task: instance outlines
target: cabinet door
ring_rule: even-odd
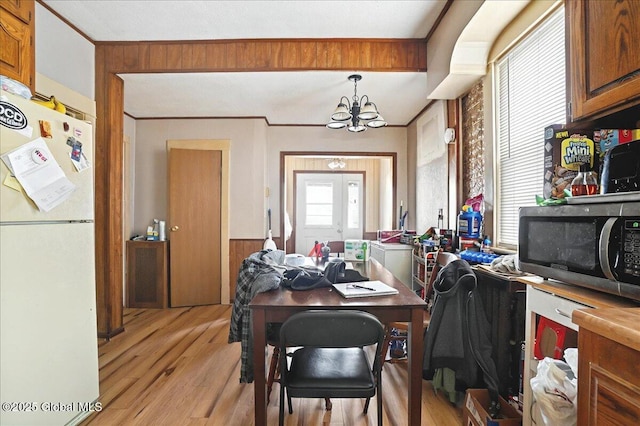
[[[9,12],[13,15],[21,20],[26,23],[30,23],[33,16],[34,10],[34,0],[2,0],[1,7]]]
[[[578,414],[578,425],[627,425],[636,424],[640,416],[640,378],[638,374],[638,352],[631,348],[620,344],[598,334],[581,329],[579,337]]]
[[[8,77],[21,82],[30,88],[33,93],[34,85],[34,62],[35,52],[33,40],[33,24],[27,24],[11,14],[7,13],[0,13],[0,73]]]
[[[567,23],[569,32],[569,69],[571,109],[569,119],[573,121],[584,118],[596,118],[640,103],[640,56],[637,49],[640,44],[640,2],[630,0],[608,1],[566,0]]]
[[[127,241],[127,281],[128,307],[137,308],[166,308],[168,304],[168,298],[167,283],[168,247],[166,242]]]

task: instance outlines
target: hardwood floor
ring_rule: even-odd
[[[200,307],[161,309],[124,309],[125,332],[107,341],[99,340],[100,399],[103,409],[87,418],[81,425],[254,425],[253,384],[240,384],[240,343],[227,344],[231,309],[230,305],[213,305]],[[372,425],[376,423],[376,400],[372,398],[367,417],[362,414],[364,399],[334,399],[332,411],[325,411],[323,399],[293,399],[293,415],[286,415],[285,425]],[[385,364],[383,376],[384,425],[405,425],[407,416],[406,364]],[[422,425],[460,425],[462,421],[461,409],[452,406],[442,394],[435,395],[429,382],[423,381]],[[274,385],[268,409],[268,425],[278,424],[279,384]]]

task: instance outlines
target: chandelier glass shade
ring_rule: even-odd
[[[347,166],[346,165],[345,161],[341,158],[334,158],[328,163],[328,167],[333,170],[338,169],[343,169]]]
[[[367,95],[360,97],[357,94],[357,82],[363,78],[360,74],[349,75],[348,79],[354,82],[354,94],[350,102],[346,96],[342,96],[337,107],[331,116],[331,120],[325,127],[332,129],[339,129],[346,128],[351,132],[360,132],[365,131],[367,127],[374,128],[385,127],[387,123],[378,111],[376,104],[370,101]]]

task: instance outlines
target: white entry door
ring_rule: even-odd
[[[363,235],[364,204],[363,175],[359,173],[296,173],[296,236],[295,241],[297,253],[307,255],[313,247],[315,241],[340,241],[348,239],[362,239]]]

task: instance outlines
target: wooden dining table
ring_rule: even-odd
[[[297,312],[312,309],[339,310],[348,309],[365,311],[374,315],[384,324],[397,321],[410,323],[407,339],[408,367],[408,386],[407,390],[408,402],[408,425],[415,426],[420,425],[421,421],[423,332],[423,315],[427,305],[417,294],[396,278],[375,259],[364,262],[352,262],[353,268],[371,280],[379,280],[397,289],[398,293],[393,295],[352,298],[344,298],[331,287],[300,291],[291,290],[281,287],[275,290],[257,294],[249,304],[253,318],[253,353],[255,408],[255,425],[267,425],[267,417],[265,352],[266,340],[266,324],[272,322],[281,323]]]

